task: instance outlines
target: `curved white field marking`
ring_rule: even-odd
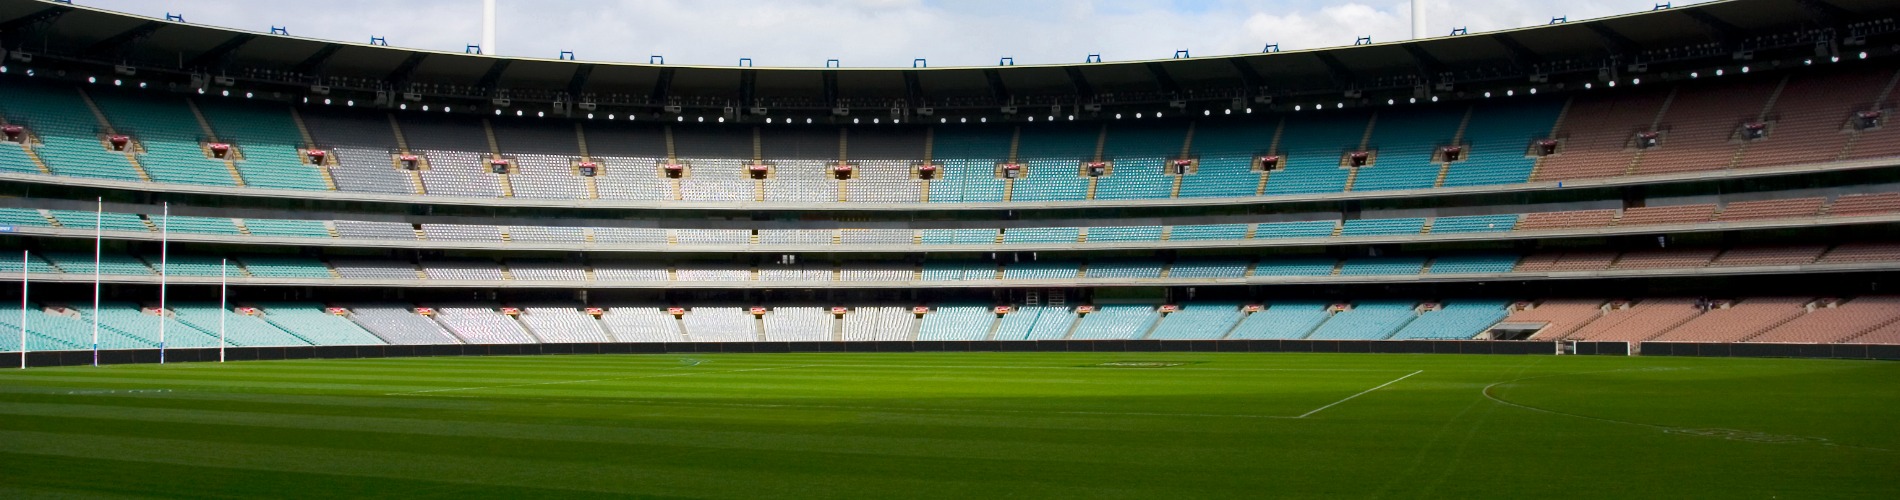
[[[1652,367],[1549,374],[1502,381],[1490,384],[1481,389],[1481,394],[1492,401],[1508,406],[1543,413],[1595,421],[1649,428],[1670,434],[1717,438],[1754,443],[1775,444],[1811,443],[1828,446],[1886,452],[1894,452],[1897,450],[1864,446],[1839,444],[1821,437],[1782,435],[1734,429],[1678,427],[1584,415],[1531,406],[1502,399],[1491,392],[1498,386],[1528,380],[1553,377],[1636,371],[1668,371],[1690,369],[1678,368]]]

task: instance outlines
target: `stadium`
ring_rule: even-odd
[[[1254,497],[1895,497],[1900,458],[1900,292],[1900,125],[1900,4],[1875,0],[1723,0],[1529,27],[1306,50],[1079,63],[905,68],[714,66],[483,55],[480,45],[447,52],[239,30],[54,1],[0,0],[0,367],[0,426],[0,493],[10,497]]]

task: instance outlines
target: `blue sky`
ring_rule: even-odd
[[[1067,0],[499,0],[498,41],[489,54],[552,57],[567,49],[585,60],[644,61],[656,53],[672,64],[730,65],[747,56],[760,66],[821,66],[832,57],[848,66],[909,67],[913,58],[926,58],[931,66],[994,65],[1000,57],[1013,57],[1019,64],[1079,62],[1089,53],[1112,60],[1163,59],[1184,48],[1196,56],[1256,52],[1269,42],[1286,50],[1348,45],[1361,34],[1383,42],[1410,37],[1409,2],[1402,1]],[[480,0],[73,0],[79,4],[157,17],[169,12],[184,15],[187,22],[258,31],[284,25],[295,35],[359,43],[380,35],[396,46],[458,51],[480,39]],[[1438,37],[1459,26],[1478,32],[1543,24],[1555,15],[1577,20],[1651,9],[1653,0],[1428,0],[1428,33]]]

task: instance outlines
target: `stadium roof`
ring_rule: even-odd
[[[7,50],[32,54],[36,60],[131,66],[144,73],[231,76],[241,81],[452,97],[489,99],[505,92],[514,100],[553,102],[577,100],[636,106],[826,108],[843,107],[879,108],[902,101],[911,107],[990,107],[1010,103],[1025,105],[1155,102],[1326,94],[1486,82],[1524,82],[1527,76],[1597,78],[1602,71],[1629,71],[1637,64],[1729,60],[1764,49],[1825,50],[1894,31],[1892,19],[1900,4],[1887,0],[1729,0],[1584,21],[1420,40],[1259,54],[1080,64],[926,68],[783,68],[690,66],[488,56],[303,38],[175,22],[61,3],[36,0],[0,0],[0,41]]]

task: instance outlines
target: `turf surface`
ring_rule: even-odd
[[[758,498],[855,497],[893,498],[1518,497],[1893,498],[1900,495],[1900,363],[1808,360],[1436,355],[1154,354],[969,354],[848,354],[552,356],[329,360],[53,368],[0,372],[0,497],[101,496],[437,497],[618,496]],[[1178,366],[1099,366],[1128,360]]]

